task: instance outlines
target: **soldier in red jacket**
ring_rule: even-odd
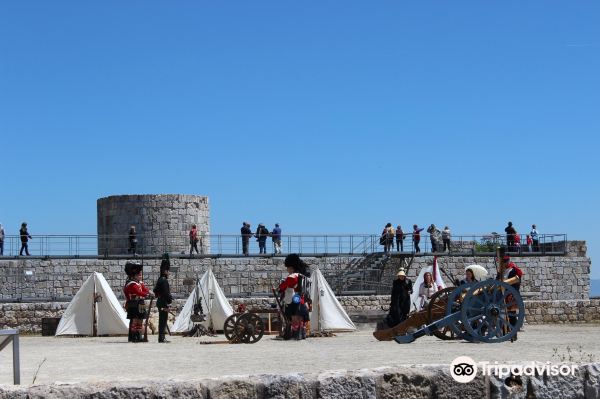
[[[126,263],[125,270],[128,276],[123,290],[126,300],[125,306],[127,313],[127,317],[130,321],[128,342],[139,342],[143,341],[142,335],[143,321],[146,318],[148,310],[144,300],[150,293],[148,288],[142,283],[142,265],[131,263]]]
[[[298,340],[306,338],[306,324],[309,320],[309,307],[311,303],[309,282],[310,270],[307,264],[296,254],[290,254],[285,259],[284,263],[289,274],[279,285],[279,291],[283,297],[284,309],[286,316],[290,322],[289,330],[285,332],[284,338],[288,339],[293,338]]]

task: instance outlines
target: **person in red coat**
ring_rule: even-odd
[[[142,265],[131,263],[126,263],[125,270],[128,276],[123,290],[126,299],[125,308],[127,312],[127,317],[130,321],[128,342],[143,342],[142,332],[143,326],[143,321],[146,317],[149,310],[146,306],[144,299],[151,295],[149,290],[142,281]]]
[[[520,292],[520,287],[522,279],[523,279],[524,273],[513,261],[512,263],[510,256],[504,255],[502,259],[505,263],[505,267],[503,275],[501,277],[502,281],[511,279],[511,286]],[[517,322],[518,312],[518,308],[517,304],[512,306],[508,307],[507,311],[509,323],[514,326]],[[507,302],[513,302],[514,299],[512,295],[508,295],[506,299]],[[515,334],[511,341],[517,341],[517,334]]]
[[[279,291],[283,298],[285,316],[290,321],[290,325],[283,336],[287,339],[292,338],[298,339],[306,339],[306,324],[309,320],[309,308],[310,302],[309,284],[310,270],[307,264],[296,254],[290,254],[285,259],[284,263],[289,274],[279,285]]]

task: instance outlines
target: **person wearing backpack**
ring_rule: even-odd
[[[384,246],[384,253],[389,253],[390,250],[393,245],[393,241],[395,233],[391,223],[387,223],[384,228],[381,234],[380,240],[380,244]]]
[[[262,254],[266,254],[266,242],[268,235],[269,237],[269,233],[268,229],[263,225],[265,224],[260,223],[257,228],[255,235],[256,238],[259,245],[259,253]]]
[[[284,339],[289,339],[293,338],[297,340],[306,339],[306,324],[309,320],[309,307],[311,303],[309,286],[310,270],[307,264],[301,260],[298,254],[290,254],[285,258],[284,263],[289,274],[279,285],[279,292],[283,296],[284,312],[286,318],[289,322],[284,335]]]

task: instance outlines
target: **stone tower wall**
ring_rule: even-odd
[[[128,235],[131,226],[135,226],[137,233],[137,243],[136,254],[156,254],[166,252],[189,252],[189,242],[188,233],[193,223],[197,225],[200,237],[209,234],[209,204],[208,197],[204,196],[171,194],[163,195],[125,195],[111,196],[98,199],[97,204],[98,255],[116,255],[127,254],[129,249]],[[208,239],[201,241],[203,253],[210,254],[210,244]]]

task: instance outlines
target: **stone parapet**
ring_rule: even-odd
[[[524,376],[517,379],[501,379],[494,375],[487,378],[479,374],[471,383],[463,384],[454,381],[450,374],[448,365],[427,365],[390,367],[352,371],[340,370],[309,374],[253,375],[226,377],[193,381],[158,381],[106,382],[25,386],[0,386],[0,399],[27,398],[81,398],[110,399],[147,397],[156,398],[259,398],[269,399],[274,398],[334,399],[351,398],[482,398],[578,397],[595,398],[600,397],[600,364],[580,365],[574,376]]]

